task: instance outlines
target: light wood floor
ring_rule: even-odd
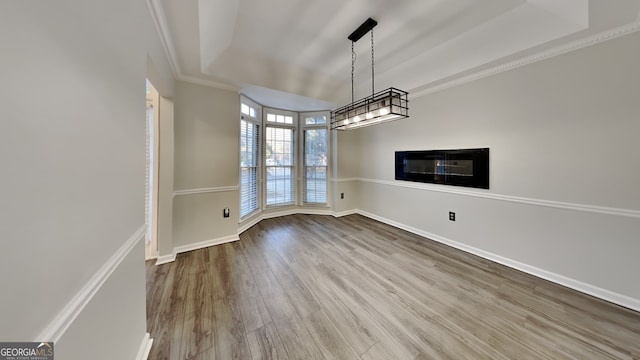
[[[148,328],[154,341],[150,359],[450,359],[640,359],[640,314],[602,301],[357,215],[337,219],[329,216],[295,215],[263,221],[241,235],[239,241],[179,255],[174,263],[158,266],[147,262]]]

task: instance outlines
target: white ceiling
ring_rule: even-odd
[[[177,78],[189,81],[236,89],[265,105],[296,110],[324,110],[349,101],[351,96],[350,73],[351,59],[350,42],[346,37],[370,16],[379,22],[374,30],[375,52],[375,86],[377,91],[392,86],[406,90],[413,94],[426,92],[477,73],[602,34],[613,29],[638,23],[640,19],[640,0],[310,0],[149,0]],[[369,95],[371,91],[371,40],[368,34],[355,44],[357,55],[355,78],[355,99]]]

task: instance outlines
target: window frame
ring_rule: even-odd
[[[300,193],[301,205],[308,206],[318,206],[325,207],[330,205],[329,199],[330,189],[330,170],[331,148],[331,131],[329,127],[330,123],[330,113],[327,111],[319,111],[315,112],[301,112],[299,117],[300,131],[300,169]],[[325,171],[326,175],[325,184],[325,202],[307,202],[306,199],[307,184],[306,171],[306,130],[321,129],[326,130],[326,160]],[[326,119],[325,124],[306,124],[306,118],[311,117],[316,118],[323,115]]]
[[[243,96],[240,96],[240,108],[239,110],[240,120],[238,124],[239,128],[239,135],[242,135],[242,121],[250,122],[257,127],[257,131],[256,178],[256,208],[243,215],[242,200],[242,172],[244,167],[242,165],[242,143],[239,137],[239,184],[239,207],[240,221],[241,221],[263,211],[262,198],[263,167],[262,166],[263,140],[262,106]],[[252,111],[244,114],[242,110],[244,104],[245,105],[252,109],[255,116],[253,117],[250,115]]]
[[[262,159],[263,171],[263,191],[264,195],[262,201],[263,210],[272,209],[283,207],[299,205],[299,168],[299,152],[298,147],[299,141],[298,137],[299,129],[299,113],[293,111],[267,107],[263,107],[263,132],[262,136],[263,140],[262,145],[264,150]],[[292,138],[292,154],[293,158],[291,168],[291,183],[293,187],[292,194],[292,202],[273,204],[268,204],[268,195],[267,191],[268,183],[267,151],[267,128],[276,128],[289,129],[293,131]],[[292,123],[276,122],[270,122],[266,120],[270,114],[288,116],[292,117]]]

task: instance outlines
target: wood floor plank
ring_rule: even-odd
[[[305,280],[319,300],[323,305],[323,309],[341,334],[358,354],[363,354],[379,340],[373,334],[374,325],[361,307],[357,304],[351,303],[345,303],[346,298],[340,290],[331,284],[331,282],[318,271],[315,269],[300,269],[295,272],[305,275]],[[300,264],[294,264],[292,268],[300,267]]]
[[[270,323],[252,332],[247,334],[248,343],[250,348],[253,360],[285,360],[289,359],[285,349],[274,325]]]
[[[286,351],[288,358],[292,360],[320,360],[324,359],[323,354],[322,354],[318,345],[301,320],[284,323],[276,324],[276,327]]]
[[[267,263],[274,274],[276,274],[277,281],[290,299],[300,318],[303,318],[321,309],[320,306],[317,302],[314,296],[300,279],[298,275],[294,273],[289,265],[277,254],[272,254],[268,259]]]
[[[147,262],[147,325],[154,342],[149,359],[365,359],[621,359],[640,360],[640,314],[404,231],[358,215],[339,218],[317,215],[294,215],[262,221],[240,235],[240,241],[178,255],[175,262],[159,266]]]
[[[183,328],[182,323],[184,320],[180,317],[174,317],[154,324],[147,329],[153,337],[154,342],[147,360],[168,360],[179,359]]]
[[[346,340],[325,314],[323,310],[319,310],[303,319],[305,326],[315,340],[319,347],[324,359],[346,360],[353,359],[358,359],[359,357]]]
[[[214,346],[213,309],[211,302],[202,304],[203,306],[186,315],[183,323],[182,338],[181,336],[179,359],[195,359],[201,354]]]
[[[238,304],[242,317],[244,323],[245,331],[247,334],[265,326],[266,325],[272,322],[272,320],[267,308],[261,296],[240,296],[231,300]]]
[[[379,342],[370,347],[366,352],[362,354],[361,359],[364,360],[395,360],[402,359],[395,354],[391,350],[381,342]],[[414,359],[414,357],[410,357],[407,359]]]
[[[250,359],[251,357],[242,321],[242,318],[235,304],[229,304],[226,299],[215,301],[212,308],[213,316],[212,330],[214,343],[213,341],[212,351],[215,355],[215,359]]]

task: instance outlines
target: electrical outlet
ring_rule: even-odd
[[[341,193],[340,195],[340,199],[344,199],[344,193]]]
[[[225,208],[224,210],[223,208],[223,217],[226,218],[230,217],[230,210],[229,208]]]
[[[451,212],[450,210],[449,215],[449,220],[451,221],[455,221],[455,212]]]

